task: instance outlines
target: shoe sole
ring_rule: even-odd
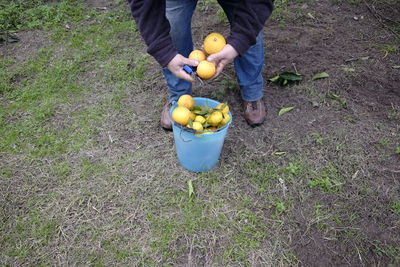
[[[246,121],[247,122],[249,126],[253,127],[253,128],[261,125],[266,121],[264,120],[258,123],[250,123]]]
[[[161,125],[161,128],[166,131],[172,131],[172,126],[171,128],[165,127]]]

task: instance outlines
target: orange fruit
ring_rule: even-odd
[[[192,114],[190,110],[185,107],[179,106],[175,108],[172,113],[172,120],[182,125],[187,125]]]
[[[180,96],[177,103],[179,107],[180,106],[185,107],[189,109],[189,110],[193,109],[195,105],[195,101],[191,95],[185,94]]]
[[[194,50],[189,54],[188,58],[191,59],[195,60],[199,62],[204,61],[202,60],[206,60],[206,56],[204,52],[200,50]]]
[[[199,77],[204,80],[207,80],[211,78],[215,75],[216,71],[216,67],[215,64],[206,60],[205,60],[203,61],[202,61],[198,64],[196,72]]]
[[[210,54],[210,55],[218,52],[222,50],[226,44],[226,40],[225,39],[221,34],[217,33],[212,33],[207,36],[206,37],[204,41],[204,49],[206,53]]]

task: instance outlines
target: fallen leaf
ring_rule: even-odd
[[[294,109],[296,107],[294,106],[289,106],[291,107],[287,107],[281,108],[278,114],[280,116]]]
[[[315,18],[311,13],[307,13],[307,16],[311,18],[311,19],[315,19]]]
[[[275,151],[272,152],[272,155],[279,155],[277,156],[282,155],[283,155],[287,153],[287,152],[275,150]]]
[[[400,65],[396,65],[391,67],[394,69],[400,69]]]
[[[319,73],[313,76],[312,79],[313,80],[325,78],[328,78],[329,76],[329,74],[325,72],[321,72],[323,73]]]
[[[290,83],[302,81],[304,77],[304,75],[298,73],[288,72],[283,72],[269,79],[269,81],[273,82],[279,85],[280,86],[284,86]]]
[[[194,190],[192,182],[192,180],[188,180],[188,187],[189,199],[190,201],[193,200],[194,196],[195,198]]]
[[[327,96],[328,97],[332,99],[336,99],[334,100],[341,98],[339,96],[333,93],[328,93],[326,94]]]
[[[353,68],[348,68],[347,67],[343,68],[344,71],[349,72],[355,72],[355,69]]]
[[[2,33],[0,36],[0,44],[4,44],[13,43],[19,42],[20,40],[17,36],[12,34],[7,33],[3,35]]]

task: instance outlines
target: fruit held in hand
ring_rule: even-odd
[[[204,49],[206,53],[210,55],[218,52],[222,50],[226,44],[226,40],[225,39],[221,34],[217,33],[213,32],[215,33],[212,33],[207,36],[206,37],[204,41]]]
[[[197,50],[193,50],[189,55],[188,58],[191,59],[195,60],[199,62],[204,61],[202,60],[206,60],[206,56],[204,52],[200,50],[196,49]]]
[[[214,63],[205,60],[203,61],[202,61],[198,64],[196,72],[199,77],[204,80],[206,80],[210,79],[215,75],[216,71],[216,67]]]

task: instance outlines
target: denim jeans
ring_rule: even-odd
[[[246,101],[255,101],[261,99],[263,95],[263,79],[262,74],[264,63],[264,50],[262,32],[257,37],[257,42],[247,50],[245,54],[234,59],[234,66],[241,93],[242,99]],[[173,42],[178,52],[187,58],[189,54],[193,49],[193,45],[191,29],[191,24],[192,16],[197,4],[197,0],[166,0],[166,16],[169,21],[171,29],[170,34]],[[192,83],[177,78],[165,67],[163,71],[168,87],[169,101],[173,102],[177,100],[181,94],[191,94],[192,90]],[[231,0],[218,0],[219,3],[226,14],[230,23],[234,23],[233,18],[235,9],[239,1]]]

